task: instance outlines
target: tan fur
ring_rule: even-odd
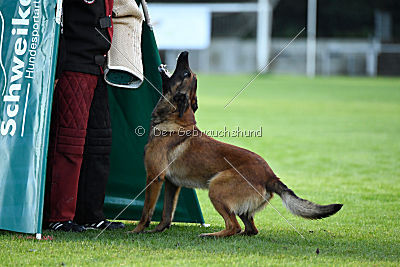
[[[140,222],[132,232],[138,233],[143,231],[149,225],[161,188],[162,182],[166,182],[163,217],[160,223],[153,231],[163,231],[170,226],[181,187],[198,188],[208,189],[211,202],[224,219],[226,229],[216,233],[203,234],[202,236],[214,236],[219,237],[228,236],[240,233],[241,228],[236,218],[237,215],[243,220],[245,227],[243,234],[253,235],[258,233],[253,220],[254,214],[265,206],[272,197],[274,192],[289,200],[289,209],[293,211],[292,204],[296,202],[294,193],[279,180],[263,158],[251,151],[218,141],[204,134],[190,134],[186,136],[178,135],[180,131],[185,130],[191,133],[195,131],[200,132],[196,125],[194,113],[197,108],[197,98],[196,93],[197,85],[196,76],[189,68],[187,54],[183,53],[179,56],[176,70],[172,76],[168,77],[162,73],[163,81],[163,95],[152,114],[152,124],[148,143],[145,148],[145,165],[147,173],[147,185],[144,208]],[[169,133],[165,136],[154,136],[154,129]],[[313,210],[314,214],[310,214],[310,218],[319,216],[318,210]],[[233,169],[230,162],[240,173]],[[324,216],[330,216],[327,212]]]

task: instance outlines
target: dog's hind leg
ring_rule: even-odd
[[[162,219],[160,223],[156,226],[156,228],[148,232],[161,232],[170,227],[171,223],[173,219],[181,187],[177,186],[172,183],[167,179],[166,178],[165,185],[165,192],[164,203]]]
[[[152,177],[153,176],[148,176],[146,186],[147,184],[147,187],[145,193],[145,198],[142,216],[139,223],[133,231],[130,232],[134,233],[138,233],[143,232],[144,229],[149,226],[155,207],[157,201],[164,181],[165,174],[163,174],[156,178]]]
[[[209,190],[209,196],[211,201],[215,208],[224,219],[225,221],[225,225],[226,229],[218,232],[201,234],[200,237],[224,237],[234,235],[240,232],[241,228],[237,220],[234,212],[230,210],[229,203],[229,199],[226,195],[226,191],[224,189],[224,182],[220,183],[215,180],[210,183]]]
[[[215,208],[225,220],[225,225],[226,229],[223,230],[218,232],[201,234],[200,237],[225,237],[229,236],[234,235],[241,232],[241,228],[238,222],[234,213],[229,211],[229,210],[225,204],[220,202],[219,200],[211,198],[211,202],[212,202]]]
[[[254,223],[254,219],[252,215],[244,214],[238,216],[240,217],[240,218],[243,222],[245,226],[245,230],[239,234],[244,235],[249,235],[249,236],[253,235],[257,235],[258,233],[258,231]]]

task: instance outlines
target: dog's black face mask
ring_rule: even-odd
[[[174,105],[176,104],[178,114],[181,118],[190,106],[194,112],[198,109],[196,92],[197,88],[197,81],[196,76],[191,70],[189,66],[188,56],[188,52],[184,51],[178,56],[176,68],[173,74],[170,76],[164,66],[159,67],[160,74],[161,72],[163,96],[167,99]]]

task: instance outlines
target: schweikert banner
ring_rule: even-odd
[[[52,97],[53,92],[59,25],[59,16],[56,7],[57,0],[0,0],[0,91],[1,95],[0,100],[0,229],[29,233],[41,233],[47,149]]]

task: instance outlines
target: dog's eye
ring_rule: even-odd
[[[186,78],[190,77],[190,75],[191,75],[189,71],[185,71],[183,74],[183,77]]]

